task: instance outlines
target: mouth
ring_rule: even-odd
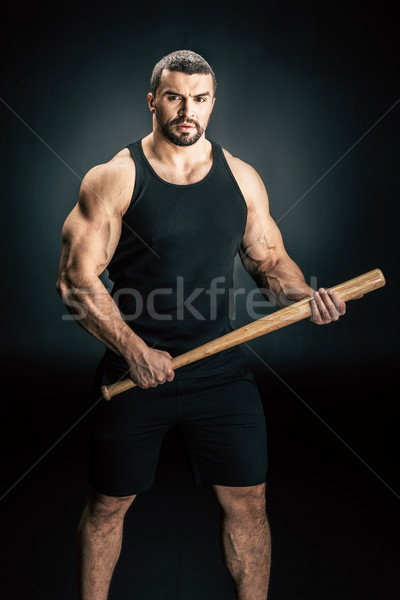
[[[194,129],[194,126],[192,124],[186,123],[179,123],[181,124],[177,124],[176,127],[179,131],[186,132],[190,131],[190,130]]]

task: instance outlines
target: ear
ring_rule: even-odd
[[[150,91],[147,95],[148,106],[150,111],[153,113],[155,112],[154,98],[151,92]]]

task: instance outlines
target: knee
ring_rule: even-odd
[[[266,507],[265,484],[246,487],[234,487],[216,486],[216,493],[222,509],[226,515],[236,515],[247,516],[256,519],[260,518],[262,519],[266,518]]]
[[[106,523],[112,521],[123,519],[126,513],[136,496],[135,495],[120,497],[109,496],[102,494],[93,488],[91,487],[89,491],[87,502],[85,509],[86,515],[92,520],[98,523]]]

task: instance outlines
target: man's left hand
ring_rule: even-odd
[[[340,316],[344,315],[346,311],[346,304],[334,291],[321,288],[319,290],[314,292],[312,300],[310,301],[311,307],[311,314],[310,321],[318,325],[327,324],[338,320]]]

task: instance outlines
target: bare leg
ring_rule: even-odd
[[[91,488],[88,499],[79,524],[77,538],[77,564],[79,600],[107,600],[109,588],[113,572],[121,551],[124,517],[135,496],[121,497],[112,497],[101,494]]]
[[[222,524],[222,541],[225,563],[234,581],[237,596],[237,600],[266,600],[268,592],[270,565],[271,543],[269,526],[266,513],[265,494],[265,484],[255,486],[243,487],[213,486],[223,511]]]

